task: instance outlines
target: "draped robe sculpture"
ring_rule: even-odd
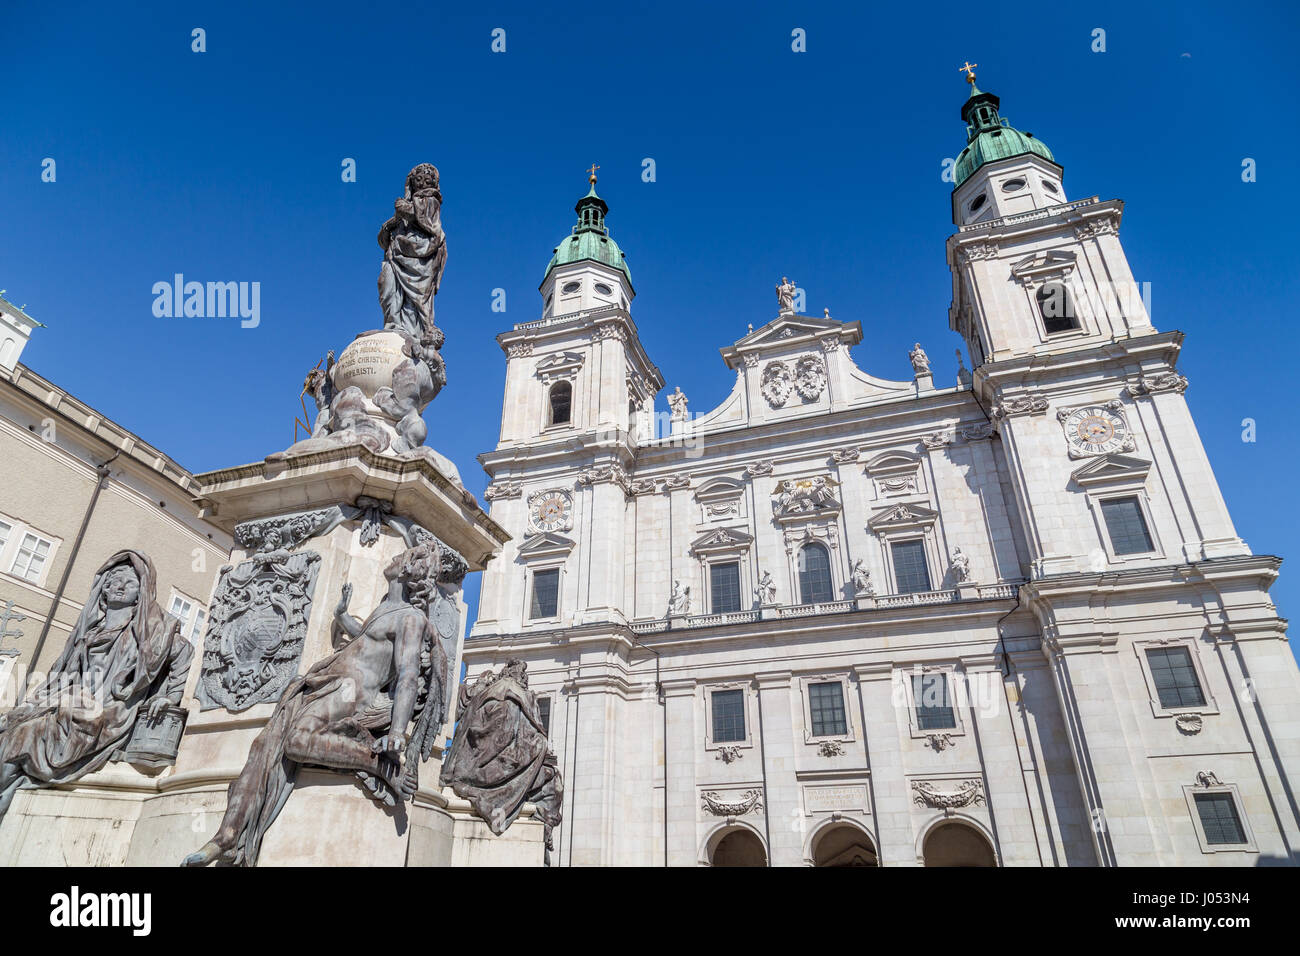
[[[525,802],[535,804],[537,816],[544,824],[548,864],[552,829],[561,822],[563,787],[555,755],[551,752],[547,731],[542,722],[535,694],[528,687],[526,663],[512,658],[499,673],[485,672],[472,685],[462,684],[459,692],[456,731],[442,768],[440,782],[469,802],[497,836],[504,832],[518,816]]]
[[[252,744],[245,767],[229,787],[226,812],[214,838],[182,862],[189,867],[213,863],[255,866],[265,834],[291,794],[298,768],[305,764],[355,773],[366,790],[380,803],[389,807],[411,797],[417,788],[419,763],[429,757],[446,716],[448,660],[427,613],[436,597],[441,561],[437,545],[425,542],[400,553],[383,570],[390,589],[364,623],[346,612],[353,588],[345,583],[336,612],[336,639],[342,630],[350,641],[287,686],[266,726]]]
[[[114,554],[95,574],[88,600],[49,676],[19,704],[0,719],[0,818],[4,814],[18,789],[43,787],[72,782],[121,757],[139,720],[158,721],[169,707],[180,703],[193,652],[190,644],[180,634],[178,621],[165,615],[156,602],[156,572],[147,554],[127,549]]]
[[[407,178],[404,198],[395,201],[395,214],[381,228],[377,241],[386,252],[378,282],[380,304],[384,315],[384,328],[405,332],[418,342],[437,331],[434,322],[434,301],[446,262],[446,242],[440,219],[441,197],[437,168],[427,163],[422,163],[411,170]]]

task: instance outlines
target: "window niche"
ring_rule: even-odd
[[[756,696],[750,681],[731,681],[707,685],[701,688],[704,717],[706,751],[718,751],[717,759],[730,764],[740,755],[739,751],[753,748],[754,707]]]
[[[1173,718],[1183,734],[1194,734],[1200,732],[1202,722],[1188,718],[1219,714],[1219,707],[1210,689],[1199,655],[1198,638],[1186,637],[1134,642],[1133,646],[1147,689],[1153,716],[1157,718]]]
[[[858,711],[851,704],[851,686],[847,676],[842,674],[820,674],[800,677],[798,681],[802,700],[804,735],[804,743],[814,745],[827,741],[851,742],[856,739],[854,714]]]
[[[934,589],[934,582],[943,580],[943,563],[939,558],[934,529],[938,514],[934,510],[915,504],[898,504],[879,512],[868,523],[868,528],[875,536],[881,548],[880,565],[885,570],[886,582],[884,593],[891,594],[913,593]]]
[[[698,561],[698,588],[696,593],[702,596],[700,613],[715,614],[732,613],[747,610],[751,602],[751,597],[750,552],[754,538],[739,528],[720,528],[708,532],[696,539],[691,546],[691,553]]]
[[[1039,252],[1011,265],[1011,274],[1022,286],[1041,341],[1086,334],[1085,311],[1085,297],[1081,295],[1074,253],[1063,251]]]
[[[569,428],[581,424],[577,419],[578,406],[576,402],[578,375],[583,363],[583,355],[573,352],[563,352],[544,358],[537,364],[536,374],[543,387],[541,417],[543,430],[555,428]]]

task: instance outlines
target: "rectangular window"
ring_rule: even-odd
[[[1215,792],[1203,794],[1195,794],[1194,798],[1207,844],[1214,845],[1236,845],[1248,843],[1233,796],[1230,792]]]
[[[190,614],[193,608],[192,603],[184,599],[178,595],[173,595],[169,613],[181,621],[183,627],[189,623]]]
[[[847,735],[847,725],[844,704],[842,683],[837,682],[809,684],[810,707],[813,736]]]
[[[931,590],[931,583],[922,539],[892,543],[891,549],[898,593],[922,592]]]
[[[550,728],[551,706],[551,699],[548,697],[540,697],[538,700],[539,716],[546,733],[549,737]]]
[[[936,730],[955,729],[956,725],[954,713],[949,694],[947,677],[945,673],[913,675],[913,690],[918,729],[923,731]]]
[[[206,620],[206,613],[204,609],[200,608],[196,612],[193,624],[189,633],[189,639],[191,643],[197,644],[202,640],[204,627]]]
[[[1100,504],[1114,552],[1118,555],[1140,554],[1152,551],[1153,546],[1147,525],[1137,498],[1131,497],[1102,500]]]
[[[53,543],[28,532],[24,537],[11,568],[11,573],[32,582],[38,582]]]
[[[9,536],[12,530],[12,525],[4,521],[0,521],[0,551],[3,551]]]
[[[1205,698],[1194,667],[1189,649],[1185,647],[1151,648],[1146,653],[1151,674],[1162,708],[1170,709],[1182,707],[1205,707]]]
[[[714,691],[711,696],[712,718],[712,738],[714,743],[721,743],[745,740],[744,690]]]
[[[717,614],[741,611],[739,567],[737,562],[710,565],[710,585],[711,613]]]
[[[558,568],[534,571],[530,613],[530,618],[535,619],[556,617],[558,612],[558,588],[560,572]]]

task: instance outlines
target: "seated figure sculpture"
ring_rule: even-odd
[[[372,797],[388,807],[413,796],[418,785],[418,764],[429,757],[446,715],[447,657],[429,620],[428,607],[436,598],[442,561],[436,544],[424,542],[397,555],[383,571],[389,585],[387,594],[363,623],[347,612],[353,587],[345,583],[335,612],[337,628],[347,635],[347,644],[288,685],[267,724],[252,744],[245,767],[229,787],[226,811],[214,838],[182,862],[188,867],[214,863],[255,866],[264,836],[290,795],[299,766],[308,765],[354,772]],[[413,721],[416,729],[408,738],[407,728]]]
[[[180,703],[193,652],[190,643],[179,634],[179,621],[164,614],[156,602],[156,572],[147,554],[125,549],[111,556],[94,576],[90,594],[62,652],[46,679],[19,704],[0,718],[0,819],[18,790],[71,783],[121,757],[140,719],[156,723],[168,708]]]

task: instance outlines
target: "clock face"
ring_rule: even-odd
[[[567,492],[559,490],[540,492],[531,497],[529,514],[530,522],[534,529],[540,532],[551,532],[568,530],[572,525],[572,498]]]
[[[1114,411],[1104,406],[1089,406],[1072,410],[1063,420],[1064,432],[1072,457],[1079,457],[1134,450],[1134,442],[1122,417]]]

